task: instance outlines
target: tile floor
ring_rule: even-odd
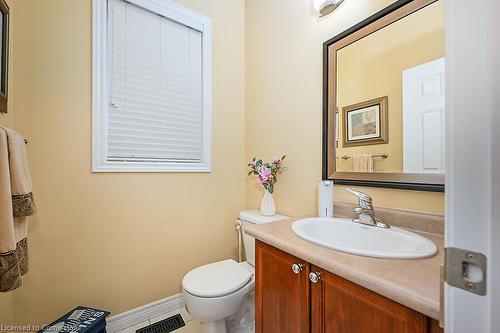
[[[183,309],[173,311],[153,318],[131,327],[119,331],[116,333],[135,333],[139,329],[167,318],[176,314],[180,313],[186,325],[183,327],[172,332],[179,333],[199,333],[201,330],[200,322],[196,320],[192,319],[192,318],[187,312],[185,308],[181,308]]]

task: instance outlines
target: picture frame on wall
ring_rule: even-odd
[[[0,0],[0,113],[7,113],[8,84],[8,67],[9,45],[9,28],[10,10],[5,0]]]
[[[385,144],[389,143],[388,130],[388,95],[375,99],[343,107],[343,147],[348,147],[368,145]]]

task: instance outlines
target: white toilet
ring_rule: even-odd
[[[281,214],[269,217],[262,216],[259,211],[242,211],[239,216],[243,226],[243,238],[247,262],[237,263],[233,258],[197,267],[185,275],[182,282],[183,292],[187,310],[192,317],[202,322],[202,333],[250,333],[255,331],[254,324],[255,320],[254,291],[255,239],[244,232],[248,224],[260,224],[289,219]]]

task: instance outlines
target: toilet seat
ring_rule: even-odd
[[[246,285],[252,278],[253,274],[245,266],[238,264],[235,260],[230,259],[217,262],[198,267],[186,274],[182,282],[183,289],[188,293],[194,296],[208,298],[212,298],[219,297],[231,294],[237,291]]]

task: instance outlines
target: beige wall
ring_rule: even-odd
[[[247,160],[256,155],[270,159],[273,155],[288,154],[286,162],[287,170],[281,175],[276,188],[276,202],[279,211],[296,216],[315,213],[317,200],[317,182],[321,177],[322,43],[377,11],[390,4],[391,0],[368,0],[346,1],[332,14],[319,21],[313,14],[312,1],[266,0],[252,0],[246,2],[246,74],[246,154]],[[368,193],[372,194],[377,205],[388,207],[395,207],[443,213],[444,199],[443,194],[421,192],[365,188]],[[246,208],[257,208],[263,192],[253,180],[249,178],[246,184]],[[345,194],[345,186],[336,186],[335,198],[354,202],[354,198]]]
[[[13,292],[9,293],[0,293],[0,324],[9,325],[13,324],[14,320],[13,303]],[[0,126],[5,126],[10,128],[14,127],[13,96],[13,92],[9,92],[10,96],[8,100],[8,114],[0,113]],[[12,43],[12,39],[14,34],[14,31],[11,26],[10,32],[11,36],[9,64],[9,76],[10,84],[12,84],[13,74],[14,60],[12,56],[14,53],[14,43]],[[14,5],[13,0],[7,0],[7,4],[9,5],[11,16],[11,22],[13,21],[14,11]]]
[[[13,112],[11,111],[7,113],[0,113],[0,126],[13,127]],[[8,100],[8,107],[10,111],[11,109],[11,102],[10,104]]]
[[[16,128],[30,139],[29,154],[35,193],[39,210],[37,215],[29,220],[30,271],[24,279],[24,286],[15,293],[15,319],[17,323],[40,323],[55,319],[78,303],[110,310],[115,314],[180,292],[182,276],[197,265],[236,256],[236,237],[233,226],[238,213],[244,206],[244,20],[244,0],[181,0],[177,1],[213,19],[213,172],[209,174],[91,174],[91,0],[16,0],[16,29],[15,118]]]
[[[11,293],[2,293],[4,294],[0,294],[0,325],[11,325],[14,323],[13,302],[13,294]]]
[[[444,7],[443,2],[437,2],[338,51],[338,95],[339,124],[344,124],[343,113],[344,107],[388,95],[388,112],[389,142],[385,144],[350,147],[343,148],[342,138],[346,135],[340,126],[341,135],[339,141],[338,156],[367,153],[372,154],[379,154],[388,153],[389,157],[385,159],[375,158],[374,171],[391,172],[403,172],[403,130],[402,72],[406,69],[440,58],[444,56]],[[340,158],[337,162],[337,171],[352,171],[352,159],[346,160]]]

